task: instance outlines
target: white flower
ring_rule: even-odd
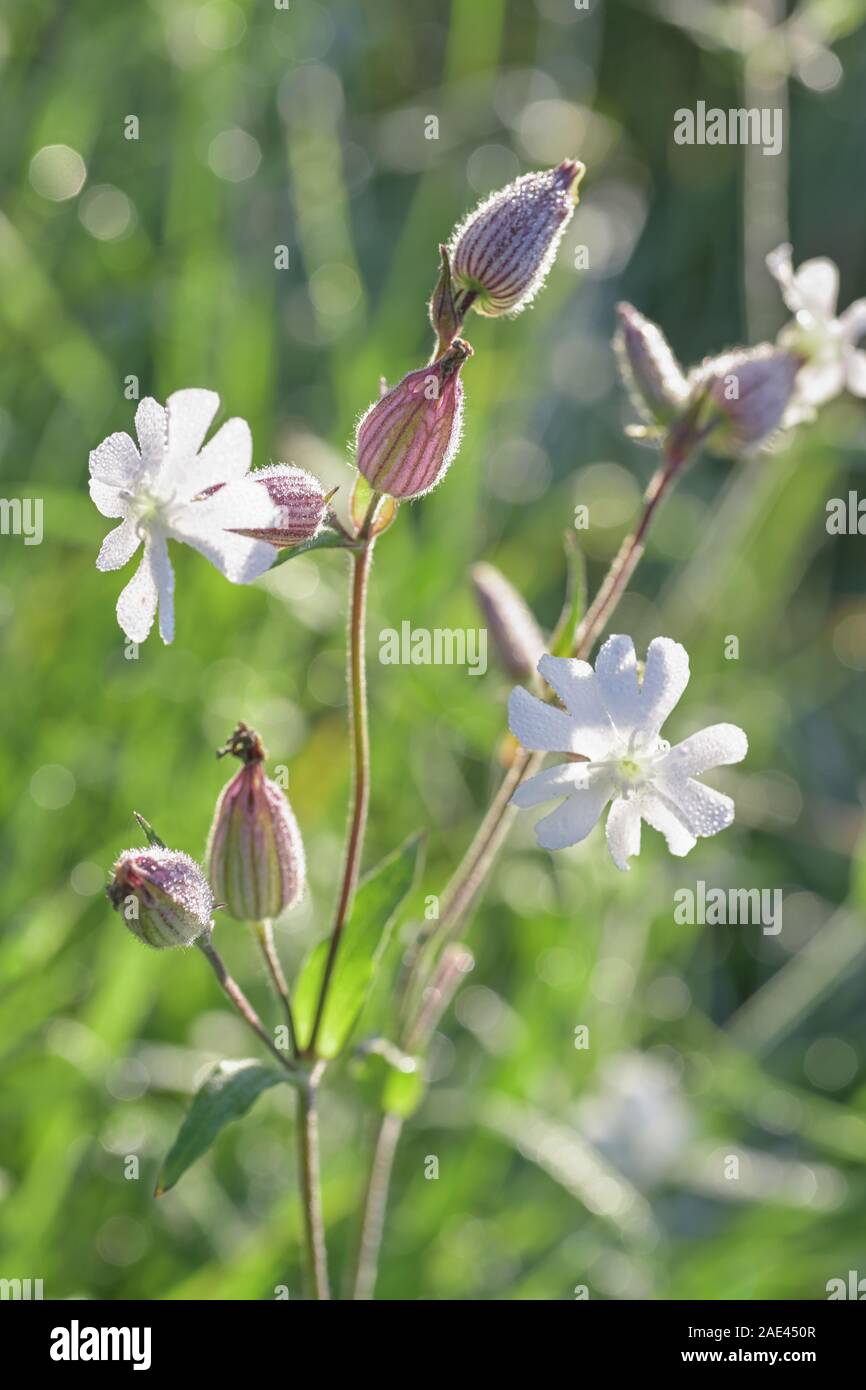
[[[687,1152],[694,1129],[694,1120],[676,1071],[659,1057],[639,1052],[623,1052],[608,1058],[600,1067],[595,1079],[595,1087],[576,1106],[579,1127],[584,1136],[632,1182],[646,1188],[663,1181]]]
[[[565,710],[555,708],[521,688],[514,689],[509,700],[509,727],[527,750],[564,752],[587,759],[548,768],[519,786],[511,801],[521,807],[533,806],[558,797],[567,798],[535,827],[540,846],[553,851],[581,842],[594,827],[608,801],[612,801],[606,829],[608,847],[617,869],[628,870],[628,859],[640,852],[641,819],[664,835],[672,855],[683,856],[693,848],[698,837],[711,836],[733,823],[734,805],[730,798],[694,779],[696,775],[719,765],[738,762],[747,754],[747,736],[736,726],[721,723],[700,731],[671,749],[659,732],[689,682],[689,661],[684,647],[668,638],[656,638],[648,648],[643,680],[639,683],[634,644],[628,636],[611,636],[598,653],[595,670],[585,661],[544,655],[538,669],[565,706]]]
[[[856,396],[866,397],[866,353],[855,346],[866,331],[866,299],[855,300],[841,316],[836,314],[840,274],[834,262],[827,258],[811,258],[794,271],[791,245],[784,244],[767,256],[768,269],[780,285],[785,303],[795,317],[779,334],[779,345],[808,358],[798,376],[795,403],[786,423],[813,416],[815,408],[834,398],[846,389]]]
[[[249,583],[268,569],[277,553],[269,543],[239,535],[236,529],[275,526],[279,514],[266,489],[248,477],[252,454],[252,441],[248,423],[238,418],[229,419],[203,447],[203,441],[219,406],[219,396],[210,390],[192,389],[175,392],[164,407],[150,397],[140,400],[135,417],[139,448],[126,432],[112,434],[90,454],[90,495],[103,516],[124,519],[103,541],[96,567],[104,571],[119,569],[130,560],[142,541],[145,549],[137,572],[121,593],[117,605],[118,622],[129,640],[140,643],[147,637],[159,607],[159,630],[164,642],[171,643],[174,633],[173,593],[175,580],[166,545],[169,538],[195,547],[234,583]],[[202,498],[202,492],[219,485],[219,491]]]

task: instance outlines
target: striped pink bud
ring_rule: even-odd
[[[238,529],[238,533],[259,540],[268,542],[277,548],[295,545],[314,536],[322,525],[326,509],[326,495],[320,482],[310,473],[298,467],[281,464],[277,464],[252,471],[248,476],[265,487],[281,513],[274,527],[254,529]]]
[[[457,310],[462,315],[470,306],[486,317],[519,313],[534,297],[543,284],[577,202],[577,189],[586,169],[578,161],[566,160],[554,169],[526,175],[484,200],[455,230],[449,245],[452,279],[457,292]]]
[[[803,358],[766,344],[751,349],[735,350],[704,362],[692,375],[693,399],[700,412],[698,420],[703,432],[708,436],[708,447],[718,454],[737,457],[755,451],[768,442],[777,430],[781,428],[795,389],[797,375],[804,362]]]
[[[681,412],[689,391],[688,382],[661,329],[626,302],[617,306],[619,325],[614,341],[622,376],[636,409],[645,419],[658,424],[667,424]]]
[[[113,907],[120,912],[128,929],[139,939],[154,948],[190,945],[210,927],[214,908],[212,892],[202,870],[187,854],[161,847],[126,850],[114,865],[113,878],[106,891]]]
[[[463,389],[460,373],[464,362],[472,353],[471,345],[458,338],[438,360],[424,368],[409,373],[397,386],[371,405],[359,422],[356,443],[356,459],[359,470],[376,491],[402,499],[422,496],[440,482],[456,453],[462,433]]]
[[[275,918],[301,900],[305,884],[305,856],[300,831],[283,790],[264,774],[265,751],[257,734],[241,722],[218,757],[231,752],[244,764],[219,795],[209,836],[207,853],[210,881],[217,901],[235,920],[257,922]]]

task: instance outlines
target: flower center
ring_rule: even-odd
[[[632,734],[627,743],[620,747],[606,763],[615,785],[617,795],[630,799],[651,782],[659,758],[669,751],[670,744],[665,740],[655,737],[648,739],[639,732]]]
[[[810,361],[816,364],[826,364],[834,362],[843,355],[845,347],[845,338],[836,320],[819,320],[807,311],[801,310],[796,316],[795,322],[783,331],[784,344],[788,349],[802,354]]]
[[[156,525],[168,526],[170,522],[172,504],[176,498],[173,492],[163,494],[154,489],[146,487],[128,497],[129,508],[128,515],[135,520],[140,529],[148,529]]]

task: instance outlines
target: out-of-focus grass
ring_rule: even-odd
[[[200,854],[224,770],[211,755],[238,717],[259,725],[276,761],[286,763],[311,862],[309,901],[277,930],[290,969],[327,926],[345,816],[342,556],[303,557],[252,589],[233,589],[192,552],[177,553],[178,641],[126,660],[112,605],[126,576],[97,575],[93,564],[105,524],[86,499],[86,453],[109,431],[131,427],[127,378],[159,396],[186,385],[210,386],[254,427],[256,463],[290,458],[349,490],[346,440],[379,383],[423,362],[437,244],[477,196],[522,171],[577,154],[590,166],[581,206],[543,296],[514,324],[472,320],[465,445],[444,486],[402,516],[377,551],[369,623],[374,782],[368,863],[422,825],[431,831],[424,893],[440,890],[492,787],[508,682],[498,673],[379,665],[381,629],[476,624],[466,570],[481,555],[501,565],[551,627],[562,599],[561,537],[578,502],[590,501],[589,576],[595,584],[634,516],[653,458],[621,435],[625,413],[609,345],[614,303],[625,295],[663,322],[686,362],[743,338],[740,151],[674,149],[672,111],[697,99],[739,104],[737,51],[663,21],[659,7],[613,2],[581,15],[564,0],[294,3],[287,12],[229,0],[122,8],[37,0],[3,18],[0,423],[2,495],[44,499],[43,545],[2,536],[2,938],[0,942],[0,1246],[3,1277],[42,1277],[51,1296],[271,1298],[276,1284],[300,1287],[290,1097],[273,1092],[158,1204],[151,1182],[203,1065],[251,1051],[196,954],[150,955],[125,934],[100,892],[114,854],[137,837],[131,809],[147,814],[169,842]],[[748,729],[751,757],[725,781],[739,801],[737,826],[675,862],[651,835],[627,879],[607,862],[599,839],[553,859],[534,850],[530,816],[520,820],[471,933],[477,968],[435,1043],[430,1094],[399,1151],[379,1293],[386,1298],[568,1298],[584,1283],[595,1297],[812,1297],[864,1259],[863,905],[860,853],[866,624],[860,537],[828,538],[825,501],[859,486],[864,414],[842,401],[783,453],[743,468],[704,460],[670,503],[616,625],[642,643],[664,631],[690,646],[693,682],[669,729],[674,737],[722,717]],[[849,3],[830,16],[843,78],[822,92],[791,76],[791,231],[798,258],[826,252],[841,264],[844,304],[866,283],[862,8]],[[336,1260],[349,1244],[365,1122],[340,1071],[324,1099],[325,1202]],[[673,892],[696,883],[785,889],[784,931],[675,926]],[[64,202],[42,198],[29,181],[32,155],[56,142],[77,149],[88,167],[84,189]],[[220,948],[263,1011],[268,992],[243,931],[221,923]],[[127,197],[129,225],[116,237],[109,218],[94,189]],[[580,244],[589,247],[589,272],[572,269]],[[590,1027],[590,1049],[574,1048],[577,1025]],[[139,116],[140,139],[123,138],[128,115]],[[739,660],[724,659],[727,636],[740,638]],[[286,245],[289,270],[274,269],[275,248]]]

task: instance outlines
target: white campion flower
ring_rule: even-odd
[[[103,516],[124,519],[104,539],[96,564],[104,572],[124,567],[143,541],[144,552],[136,573],[120,594],[117,604],[118,623],[130,641],[143,642],[159,609],[159,632],[165,644],[174,637],[174,575],[168,553],[169,538],[195,547],[233,583],[249,583],[265,572],[275,559],[275,549],[265,541],[238,534],[238,530],[275,527],[280,515],[267,490],[248,476],[252,455],[252,438],[247,422],[239,418],[229,419],[205,445],[204,439],[219,406],[219,395],[209,390],[187,389],[172,394],[164,407],[148,396],[140,401],[135,415],[138,448],[127,433],[113,433],[90,454],[90,495]],[[212,495],[201,497],[210,488],[219,488]]]
[[[582,1134],[633,1183],[642,1188],[648,1188],[662,1181],[674,1171],[688,1151],[695,1128],[694,1119],[677,1072],[660,1057],[640,1052],[622,1052],[608,1058],[600,1067],[591,1090],[576,1105],[577,1123]]]
[[[538,669],[566,707],[559,710],[521,688],[514,689],[509,700],[509,727],[526,750],[557,751],[585,758],[548,768],[520,785],[511,800],[516,806],[529,807],[563,796],[565,800],[535,826],[539,845],[551,851],[583,841],[598,821],[607,802],[612,802],[606,828],[608,846],[617,869],[628,870],[628,859],[640,852],[641,820],[664,835],[672,855],[683,856],[691,850],[699,837],[711,836],[733,823],[734,805],[730,798],[696,780],[696,775],[720,765],[739,762],[747,755],[747,737],[739,727],[722,723],[703,729],[672,748],[660,735],[661,727],[681,697],[689,678],[689,659],[684,647],[668,638],[655,638],[648,648],[643,680],[639,681],[634,645],[628,636],[611,636],[602,646],[594,667],[582,660],[543,656]]]
[[[791,245],[783,244],[767,256],[768,268],[781,287],[784,301],[795,317],[779,334],[779,345],[802,355],[808,360],[799,371],[795,397],[786,423],[813,417],[816,408],[847,390],[858,397],[866,397],[866,353],[855,346],[866,331],[866,299],[857,300],[837,317],[839,273],[834,261],[824,257],[807,260],[794,270]]]

